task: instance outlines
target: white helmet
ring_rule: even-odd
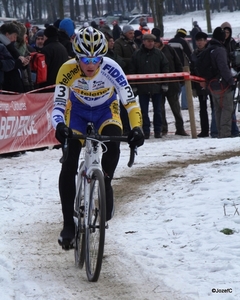
[[[108,49],[108,44],[104,34],[98,30],[90,26],[89,27],[80,29],[76,35],[72,43],[73,50],[77,57],[101,57],[105,55],[107,53]]]

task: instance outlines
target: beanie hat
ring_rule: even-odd
[[[61,19],[57,19],[53,24],[56,28],[59,28],[59,25],[62,20]]]
[[[223,29],[224,28],[218,27],[217,26],[214,30],[212,37],[213,38],[219,41],[224,42],[225,40],[225,33]]]
[[[151,33],[157,37],[157,38],[161,36],[161,30],[158,28],[154,27],[151,31]]]
[[[199,24],[198,23],[197,21],[193,21],[193,25],[195,26]]]
[[[44,34],[47,38],[56,37],[58,36],[58,30],[55,26],[51,25],[50,25],[44,30]]]
[[[139,30],[135,30],[134,32],[134,36],[135,38],[139,36],[142,36],[143,35],[141,31]]]
[[[75,27],[74,23],[70,18],[66,18],[62,20],[59,25],[59,29],[62,29],[66,31],[69,37],[72,37],[74,33]]]
[[[185,37],[187,35],[187,31],[185,29],[181,28],[177,30],[177,35],[182,36],[180,37]]]
[[[44,30],[39,30],[38,32],[37,30],[36,37],[36,38],[39,37],[43,37],[44,35]]]
[[[134,28],[130,25],[124,25],[122,30],[123,34],[124,34],[130,31],[134,31]]]
[[[195,40],[205,39],[205,41],[208,37],[208,35],[206,33],[202,32],[197,32],[197,34],[195,36]]]

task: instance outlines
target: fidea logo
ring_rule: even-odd
[[[120,86],[124,86],[128,84],[125,78],[121,72],[116,68],[108,64],[106,64],[103,68],[103,70],[108,72],[111,76],[112,77],[116,80],[117,84],[118,82]]]

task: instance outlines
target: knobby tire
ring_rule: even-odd
[[[79,169],[77,188],[74,206],[75,231],[75,242],[74,251],[75,261],[75,265],[81,269],[83,268],[85,259],[85,237],[84,230],[85,232],[84,225],[84,214],[83,209],[85,208],[80,205],[83,203],[84,195],[84,179],[81,175],[83,162],[82,162]]]
[[[104,250],[105,234],[106,207],[105,185],[103,175],[100,170],[94,170],[91,181],[91,182],[88,217],[88,227],[85,232],[86,252],[85,259],[86,271],[88,280],[94,282],[98,280],[100,274]]]

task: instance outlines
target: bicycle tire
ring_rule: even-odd
[[[104,251],[105,233],[106,207],[105,185],[103,175],[100,170],[94,170],[92,176],[91,183],[89,204],[88,219],[88,226],[85,231],[86,252],[85,253],[85,264],[87,276],[89,281],[94,282],[98,280],[100,273],[102,264],[102,260]]]
[[[84,198],[84,181],[82,176],[81,175],[82,171],[82,167],[84,162],[82,162],[79,169],[79,173],[78,178],[76,195],[75,199],[74,208],[75,231],[75,242],[74,249],[75,265],[81,269],[83,268],[85,259],[85,244],[84,223],[84,209],[81,205]]]

